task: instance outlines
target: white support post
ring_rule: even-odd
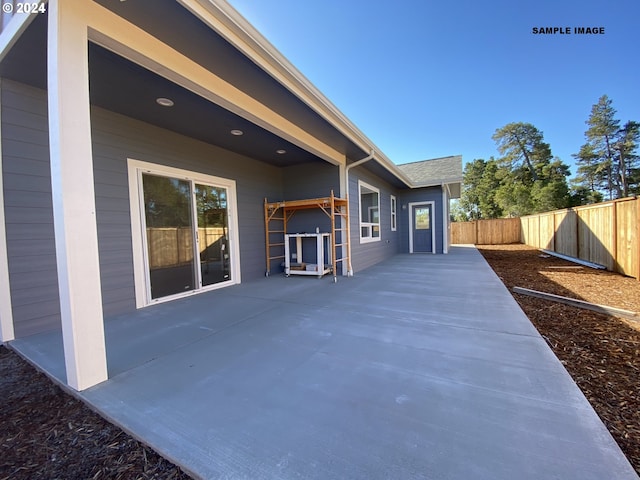
[[[8,342],[15,338],[12,310],[8,264],[6,229],[4,203],[3,176],[1,138],[0,133],[0,343]],[[1,101],[2,93],[2,85],[0,82],[0,99]],[[1,112],[0,114],[0,127],[1,125]],[[2,106],[0,101],[0,111]]]
[[[59,289],[67,383],[76,390],[83,390],[107,379],[107,369],[100,278],[91,140],[88,73],[88,37],[83,4],[73,0],[50,0],[48,4],[48,89],[50,154],[54,223]]]

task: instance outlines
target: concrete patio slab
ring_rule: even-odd
[[[110,380],[79,394],[94,408],[196,476],[211,479],[633,479],[639,478],[574,382],[475,248],[458,246],[448,255],[400,255],[335,284],[330,279],[273,277],[156,306],[106,321]],[[52,333],[15,341],[11,345],[59,379],[64,379],[60,334]]]

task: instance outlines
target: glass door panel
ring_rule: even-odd
[[[229,242],[228,219],[227,190],[224,188],[198,184],[196,182],[195,189],[198,229],[198,238],[201,280],[201,285],[206,286],[231,280]]]
[[[151,298],[155,299],[196,289],[196,275],[194,257],[194,242],[192,212],[191,181],[142,173],[149,277],[150,281]]]
[[[411,233],[413,236],[413,252],[426,252],[433,253],[433,247],[431,219],[432,211],[431,206],[413,206],[413,224]]]

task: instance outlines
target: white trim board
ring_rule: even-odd
[[[358,236],[360,244],[367,243],[378,242],[382,240],[381,208],[381,196],[380,189],[371,185],[364,181],[358,179],[358,204],[359,232]],[[378,195],[378,222],[377,222],[379,233],[379,237],[373,237],[373,228],[371,228],[371,237],[362,237],[362,230],[363,224],[370,226],[376,225],[376,222],[363,222],[362,215],[362,207],[361,200],[363,187]]]
[[[0,132],[0,343],[8,342],[15,339],[15,335],[12,308],[10,282],[8,264],[7,240],[6,233],[3,181],[2,152],[1,146],[2,138]],[[0,99],[2,96],[2,79],[0,79]]]
[[[127,162],[132,239],[136,308],[142,308],[147,306],[201,293],[241,283],[241,276],[236,184],[235,180],[228,179],[191,171],[128,158]],[[228,193],[227,206],[229,217],[229,240],[231,280],[200,288],[183,293],[155,299],[151,298],[149,287],[149,274],[147,266],[146,238],[143,234],[143,224],[144,207],[141,194],[142,190],[141,179],[141,173],[149,173],[163,175],[226,188]]]

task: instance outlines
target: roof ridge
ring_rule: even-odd
[[[463,155],[451,155],[447,156],[439,157],[434,158],[421,160],[399,164],[396,166],[401,167],[408,165],[438,160],[443,160],[457,157],[461,157]]]

